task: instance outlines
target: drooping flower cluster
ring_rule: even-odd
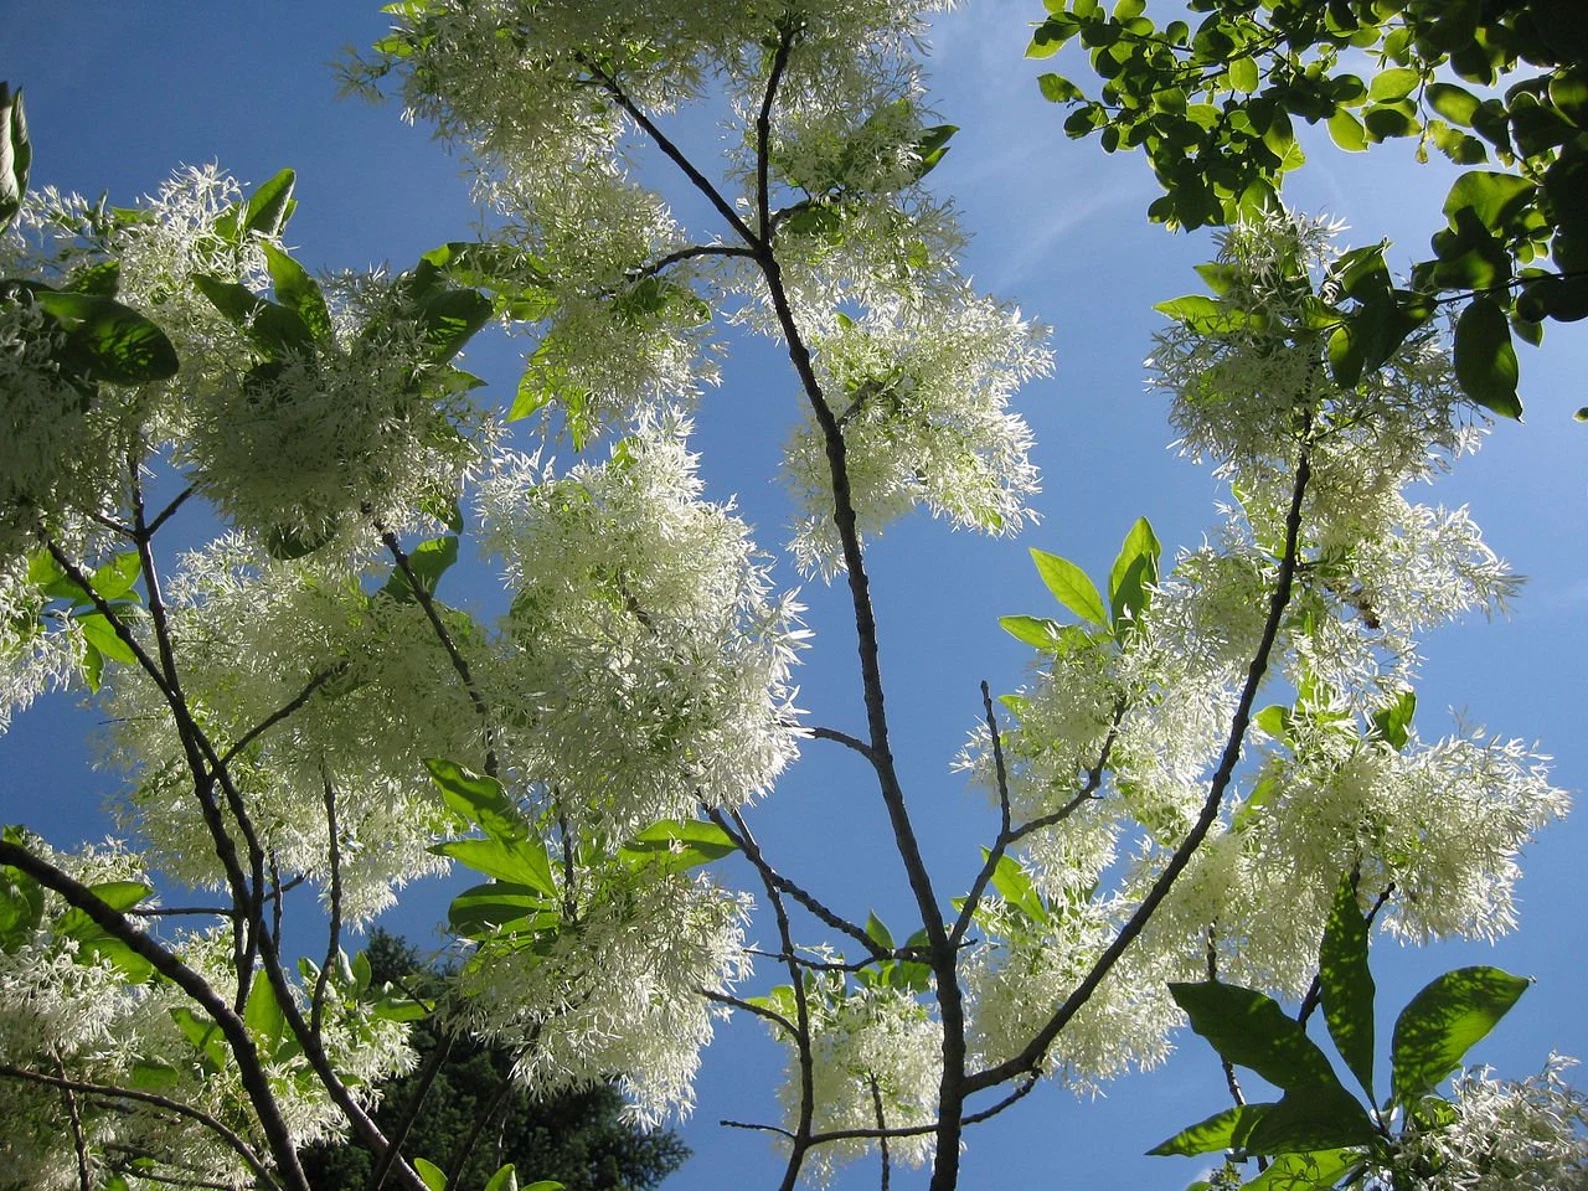
[[[742,935],[749,899],[722,890],[708,880],[645,865],[632,870],[611,863],[598,871],[576,871],[575,888],[588,893],[548,940],[485,947],[463,968],[462,980],[470,1023],[481,1033],[518,1051],[515,1075],[542,1095],[619,1076],[635,1119],[652,1124],[690,1109],[700,1051],[711,1039],[713,1010],[699,991],[727,988],[749,973]]]
[[[1453,1081],[1450,1120],[1438,1120],[1427,1130],[1409,1129],[1397,1161],[1397,1170],[1412,1174],[1426,1191],[1579,1191],[1588,1185],[1588,1099],[1566,1082],[1565,1073],[1576,1061],[1552,1054],[1541,1073],[1521,1081],[1497,1080],[1489,1067],[1461,1072]]]
[[[1036,470],[1028,458],[1032,435],[1023,420],[1007,410],[1008,398],[1019,384],[1050,369],[1042,330],[992,301],[965,292],[947,304],[897,305],[851,320],[844,317],[831,333],[813,338],[817,374],[829,411],[842,429],[851,497],[860,532],[871,535],[919,504],[963,527],[1012,534],[1032,515],[1025,502],[1037,489]],[[832,511],[831,473],[824,432],[810,413],[787,450],[785,466],[800,509],[792,551],[800,569],[830,576],[844,567]]]
[[[766,788],[794,755],[795,732],[788,673],[801,638],[791,597],[775,598],[744,524],[725,506],[703,502],[694,457],[684,446],[687,423],[651,424],[618,444],[605,465],[580,464],[560,478],[531,459],[509,459],[480,488],[483,540],[502,559],[516,599],[504,625],[509,652],[496,671],[501,706],[517,709],[525,776],[554,789],[560,805],[578,826],[623,836],[662,818],[692,817],[699,804],[735,807]]]

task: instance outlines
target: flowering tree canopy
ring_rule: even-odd
[[[1509,931],[1520,848],[1568,807],[1533,745],[1472,727],[1430,732],[1415,720],[1419,637],[1470,612],[1503,610],[1518,585],[1465,510],[1415,504],[1408,490],[1477,448],[1486,423],[1442,337],[1423,326],[1345,367],[1335,335],[1394,290],[1382,246],[1344,251],[1331,224],[1264,203],[1224,230],[1202,294],[1171,300],[1148,367],[1188,456],[1212,465],[1231,494],[1205,544],[1167,553],[1147,519],[1136,520],[1103,584],[1058,554],[1031,552],[1062,612],[1003,620],[1034,655],[1025,686],[971,711],[958,765],[989,799],[989,831],[969,885],[949,890],[922,858],[917,797],[894,751],[867,549],[903,515],[921,508],[957,527],[1007,537],[1032,520],[1032,432],[1012,406],[1021,384],[1050,370],[1044,329],[961,274],[954,211],[922,185],[957,130],[930,115],[919,58],[929,6],[818,0],[614,8],[560,0],[406,0],[350,84],[396,95],[467,157],[490,230],[428,251],[407,271],[314,277],[287,249],[293,173],[245,190],[216,167],[181,170],[155,197],[125,209],[27,185],[30,150],[19,96],[3,93],[0,245],[0,728],[47,690],[77,689],[103,710],[124,842],[64,853],[21,825],[0,839],[0,1185],[141,1191],[164,1185],[307,1188],[297,1149],[351,1130],[393,1187],[445,1191],[449,1178],[371,1116],[381,1080],[412,1070],[411,1022],[508,1047],[523,1085],[547,1094],[615,1079],[642,1123],[688,1112],[702,1049],[726,1013],[757,1017],[787,1053],[781,1120],[748,1123],[783,1147],[785,1191],[868,1155],[955,1188],[968,1130],[1050,1080],[1084,1091],[1163,1060],[1187,1018],[1226,1059],[1236,1102],[1205,1150],[1313,1169],[1313,1185],[1423,1177],[1498,1188],[1515,1172],[1581,1169],[1583,1101],[1550,1070],[1520,1086],[1467,1073],[1437,1111],[1426,1099],[1526,983],[1491,968],[1414,1001],[1390,1099],[1345,1106],[1303,1024],[1321,998],[1333,1040],[1356,1072],[1369,927],[1417,941]],[[812,748],[845,749],[881,807],[914,910],[907,932],[830,904],[780,864],[752,825],[782,772]],[[697,400],[724,354],[751,336],[783,351],[796,422],[781,461],[792,512],[786,541],[758,541],[730,502],[707,500],[691,441]],[[381,984],[346,944],[413,881],[452,866],[479,878],[447,910],[457,975],[441,997]],[[796,705],[795,666],[813,643],[769,550],[848,600],[861,724],[843,729]],[[493,322],[524,339],[524,372],[511,401],[483,400],[459,353]],[[1245,1109],[1234,1065],[1335,1098],[1288,1133]],[[501,614],[490,619],[442,598],[465,540],[498,575]],[[669,136],[663,117],[709,103],[729,113],[720,157],[706,161]],[[288,910],[325,931],[313,955],[293,960]],[[665,169],[694,210],[650,185]],[[755,887],[733,888],[730,855]]]

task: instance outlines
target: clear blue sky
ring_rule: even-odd
[[[946,767],[978,713],[978,682],[1013,690],[1028,654],[996,627],[997,615],[1051,610],[1024,550],[1035,544],[1102,571],[1134,517],[1148,515],[1168,547],[1195,543],[1214,522],[1212,477],[1171,454],[1162,400],[1143,393],[1141,362],[1158,319],[1151,304],[1199,288],[1191,266],[1212,254],[1206,235],[1170,236],[1142,214],[1155,192],[1145,161],[1064,139],[1061,110],[1042,102],[1022,53],[1037,0],[971,4],[936,25],[934,104],[962,130],[932,183],[955,198],[974,237],[966,265],[978,283],[1052,325],[1059,370],[1018,400],[1039,439],[1043,523],[1017,542],[969,538],[921,517],[889,530],[871,555],[885,666],[905,777],[941,888],[962,887],[995,825],[983,800]],[[457,160],[389,108],[336,100],[329,62],[348,44],[366,45],[385,29],[377,4],[283,0],[261,5],[0,2],[0,78],[25,88],[36,151],[33,180],[124,203],[155,188],[177,164],[214,161],[249,183],[292,165],[301,203],[288,240],[312,268],[404,267],[436,243],[465,237],[475,216]],[[1587,400],[1588,328],[1551,325],[1543,350],[1521,349],[1528,426],[1500,425],[1484,451],[1427,499],[1471,504],[1492,545],[1531,579],[1511,621],[1449,629],[1427,641],[1418,727],[1428,737],[1453,724],[1452,710],[1501,733],[1539,739],[1557,757],[1556,784],[1580,790],[1588,767],[1583,722],[1588,610],[1588,429],[1569,418]],[[969,1136],[964,1187],[1183,1188],[1198,1165],[1139,1157],[1156,1140],[1223,1105],[1212,1053],[1191,1038],[1165,1070],[1118,1083],[1097,1103],[1050,1087]],[[1536,1071],[1551,1048],[1588,1057],[1588,1026],[1580,1009],[1588,937],[1581,866],[1588,816],[1550,831],[1525,859],[1521,932],[1497,946],[1450,946],[1415,955],[1384,941],[1374,953],[1383,1007],[1395,1008],[1435,972],[1462,963],[1495,963],[1540,981],[1476,1056],[1517,1077]],[[754,822],[779,864],[855,916],[907,906],[896,862],[882,848],[874,790],[849,756],[817,743]],[[735,495],[767,546],[776,545],[787,511],[771,478],[783,434],[796,415],[793,377],[764,345],[735,358],[700,408],[698,443],[713,496]],[[25,716],[0,744],[0,819],[27,822],[63,845],[104,834],[104,779],[90,770],[84,738],[94,719],[60,698]],[[1418,169],[1402,144],[1350,159],[1319,139],[1288,199],[1347,219],[1355,245],[1391,237],[1401,266],[1423,252],[1450,174],[1436,165]],[[707,1056],[697,1109],[684,1134],[697,1154],[672,1185],[710,1191],[762,1186],[776,1168],[761,1138],[717,1128],[718,1117],[776,1120],[772,1091],[781,1057],[754,1024],[725,1029]],[[857,724],[858,692],[843,601],[807,587],[816,642],[801,677],[802,704],[828,725]],[[480,346],[468,366],[493,380],[484,400],[510,401],[518,348]],[[435,895],[393,924],[420,939],[443,911]],[[839,1179],[839,1188],[875,1186],[875,1166],[864,1163]],[[709,127],[686,128],[688,144],[709,147]]]

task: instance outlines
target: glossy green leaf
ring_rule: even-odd
[[[448,907],[448,929],[465,938],[480,939],[496,933],[515,934],[555,929],[561,921],[561,909],[556,899],[538,887],[502,881],[496,881],[471,887],[455,897]]]
[[[1426,88],[1425,95],[1430,107],[1441,116],[1455,124],[1470,128],[1478,110],[1480,101],[1466,89],[1454,84],[1435,81]]]
[[[159,1059],[141,1059],[133,1063],[130,1069],[130,1084],[135,1089],[157,1092],[176,1086],[181,1076],[177,1068]]]
[[[1041,650],[1052,650],[1059,640],[1059,634],[1064,626],[1050,618],[1039,618],[1026,615],[1002,616],[998,622],[1004,630],[1021,642]]]
[[[448,807],[471,823],[477,825],[491,838],[511,843],[528,841],[530,837],[529,825],[497,779],[479,774],[446,759],[428,758],[425,765]]]
[[[56,355],[65,369],[90,379],[134,386],[171,377],[180,369],[174,346],[162,330],[142,314],[110,298],[95,294],[58,291],[37,287],[31,290],[37,305],[59,323],[65,335]]]
[[[1361,120],[1345,108],[1339,108],[1327,120],[1327,129],[1332,140],[1340,148],[1349,152],[1362,152],[1368,148],[1367,132]]]
[[[415,313],[424,338],[427,360],[434,365],[449,362],[489,319],[493,309],[491,301],[478,291],[471,289],[448,289],[427,296],[421,300]]]
[[[1517,175],[1486,171],[1469,171],[1458,178],[1449,191],[1442,211],[1455,227],[1456,212],[1469,208],[1482,225],[1497,234],[1510,231],[1523,211],[1534,201],[1538,187],[1534,183]]]
[[[1139,518],[1127,533],[1111,570],[1109,580],[1109,596],[1111,615],[1116,627],[1122,622],[1139,618],[1150,602],[1151,589],[1157,582],[1161,546],[1147,518]]]
[[[1336,1149],[1310,1153],[1295,1153],[1279,1155],[1269,1164],[1268,1169],[1242,1185],[1243,1191],[1332,1191],[1348,1173],[1361,1164],[1362,1156],[1360,1149]]]
[[[90,579],[90,585],[100,598],[108,602],[118,600],[127,595],[139,577],[141,568],[140,557],[136,551],[127,551],[117,555],[94,571]]]
[[[1229,1108],[1181,1131],[1146,1152],[1151,1156],[1191,1156],[1225,1150],[1242,1148],[1246,1136],[1257,1122],[1273,1105],[1264,1103],[1254,1103]]]
[[[1469,1049],[1490,1032],[1532,982],[1489,966],[1472,966],[1445,973],[1423,988],[1398,1016],[1392,1039],[1393,1095],[1398,1105],[1409,1105],[1436,1086],[1459,1065]]]
[[[1049,911],[1028,872],[1012,856],[1002,855],[995,867],[991,882],[995,890],[1004,901],[1017,908],[1034,922],[1043,922],[1049,918]],[[985,847],[982,851],[984,861],[991,853]]]
[[[491,1177],[485,1185],[483,1191],[519,1191],[514,1164],[508,1163],[499,1168]]]
[[[1246,94],[1254,93],[1260,85],[1258,63],[1252,58],[1243,56],[1230,62],[1228,67],[1230,87],[1234,91]]]
[[[881,919],[873,912],[869,912],[865,927],[865,934],[882,949],[888,951],[895,950],[895,945],[891,933]]]
[[[129,665],[137,664],[138,658],[132,647],[120,637],[108,619],[101,612],[93,611],[80,616],[77,620],[85,639],[105,657]]]
[[[714,823],[695,820],[670,820],[653,824],[624,843],[618,853],[619,858],[632,866],[644,865],[657,866],[668,872],[682,871],[720,859],[736,850],[736,846],[728,835]]]
[[[244,1010],[244,1023],[267,1057],[273,1057],[287,1029],[286,1017],[265,971],[255,972]]]
[[[1251,1152],[1268,1155],[1311,1152],[1347,1147],[1372,1145],[1378,1136],[1371,1117],[1358,1101],[1337,1084],[1300,1088],[1290,1091],[1252,1126],[1245,1139],[1245,1148]]]
[[[223,1035],[218,1025],[207,1017],[202,1017],[185,1005],[170,1009],[169,1014],[182,1033],[202,1056],[211,1072],[218,1072],[226,1067],[229,1052]]]
[[[294,353],[313,353],[313,336],[308,325],[297,311],[260,297],[242,285],[209,275],[194,275],[193,283],[227,320],[245,331],[266,360],[279,361]]]
[[[281,170],[255,189],[248,199],[242,221],[242,230],[268,237],[277,235],[284,229],[296,204],[293,195],[295,184],[295,172],[289,168]]]
[[[1375,101],[1382,102],[1404,98],[1415,91],[1421,79],[1420,71],[1406,67],[1395,67],[1384,71],[1377,75],[1370,81],[1368,91],[1369,98]]]
[[[1458,319],[1455,334],[1454,357],[1456,376],[1464,392],[1477,403],[1503,416],[1520,419],[1522,409],[1517,393],[1519,370],[1514,348],[1511,343],[1509,322],[1502,307],[1493,298],[1479,297],[1470,302]]]
[[[1416,693],[1408,689],[1398,696],[1396,702],[1373,713],[1371,720],[1375,733],[1397,750],[1403,749],[1410,738],[1410,727],[1416,711]]]
[[[1043,582],[1060,603],[1087,621],[1102,627],[1108,627],[1108,612],[1096,587],[1084,571],[1069,561],[1058,556],[1033,548],[1030,552]]]
[[[1369,936],[1367,921],[1358,908],[1356,886],[1347,875],[1340,880],[1323,934],[1319,954],[1319,978],[1322,1007],[1328,1031],[1334,1045],[1372,1102],[1377,1102],[1373,1089],[1375,985],[1368,966]],[[1303,1148],[1326,1148],[1346,1142],[1312,1144]]]
[[[0,81],[0,230],[5,230],[17,213],[27,186],[32,154],[21,88],[12,92],[6,83]]]
[[[509,882],[527,885],[549,895],[556,893],[549,860],[543,847],[534,842],[509,843],[494,839],[465,839],[444,842],[429,849],[432,853],[450,858],[481,874]]]
[[[1193,1030],[1208,1041],[1221,1056],[1232,1064],[1253,1070],[1265,1080],[1286,1091],[1310,1087],[1339,1086],[1326,1057],[1297,1022],[1287,1016],[1277,1002],[1256,991],[1215,981],[1196,983],[1170,983],[1171,994],[1190,1019]]]
[[[447,1191],[447,1178],[445,1172],[433,1163],[423,1158],[417,1157],[413,1159],[413,1167],[428,1191]]]
[[[1047,72],[1038,76],[1038,82],[1042,95],[1051,102],[1067,102],[1082,98],[1082,92],[1075,84],[1055,73]]]
[[[410,569],[426,595],[433,595],[441,577],[457,561],[459,538],[449,535],[423,542],[410,551],[408,557]],[[382,590],[385,595],[400,603],[415,602],[416,595],[406,573],[395,566]]]
[[[277,300],[298,314],[315,340],[326,343],[331,339],[331,325],[329,312],[320,286],[298,262],[267,240],[261,244]]]
[[[29,940],[42,921],[44,898],[42,887],[33,877],[11,866],[0,866],[0,951],[9,952]],[[22,843],[22,836],[18,829],[7,827],[6,832],[7,842]]]

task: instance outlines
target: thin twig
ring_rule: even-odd
[[[792,1036],[796,1033],[796,1026],[782,1015],[767,1007],[729,994],[698,987],[695,992],[708,1000],[747,1012],[771,1022]]]
[[[180,493],[158,514],[149,523],[144,532],[152,537],[182,506],[196,491],[195,487],[189,486]]]
[[[804,728],[811,737],[838,743],[858,753],[869,761],[874,761],[874,756],[870,747],[867,743],[854,736],[840,730],[816,726]]]
[[[328,937],[325,960],[317,976],[311,998],[310,1030],[317,1034],[321,1031],[324,1005],[331,970],[340,952],[340,932],[342,917],[342,891],[339,834],[335,790],[322,759],[321,768],[328,843],[328,860],[330,872]]]
[[[632,283],[654,276],[675,264],[691,259],[706,257],[754,257],[753,251],[745,246],[723,244],[693,246],[676,250],[650,263],[627,272],[624,277]]]
[[[52,1076],[7,1064],[0,1064],[0,1078],[12,1078],[65,1089],[88,1096],[113,1101],[133,1101],[147,1104],[192,1120],[214,1133],[243,1160],[257,1180],[268,1188],[279,1188],[279,1184],[263,1161],[240,1136],[221,1122],[203,1111],[160,1095],[141,1090],[74,1080]]]
[[[880,1154],[880,1191],[889,1191],[891,1172],[889,1142],[886,1134],[881,1134],[878,1139]],[[887,1125],[883,1102],[877,1078],[873,1072],[869,1079],[872,1101],[879,1131],[886,1131]]]
[[[1216,982],[1218,977],[1217,948],[1217,924],[1209,923],[1206,933],[1205,965],[1208,982]],[[1233,1063],[1221,1055],[1221,1064],[1228,1089],[1236,1106],[1244,1106],[1246,1102]]]
[[[221,756],[216,764],[216,769],[228,767],[230,762],[267,731],[305,706],[322,685],[346,672],[348,663],[343,662],[317,674],[292,698],[236,740]]]

